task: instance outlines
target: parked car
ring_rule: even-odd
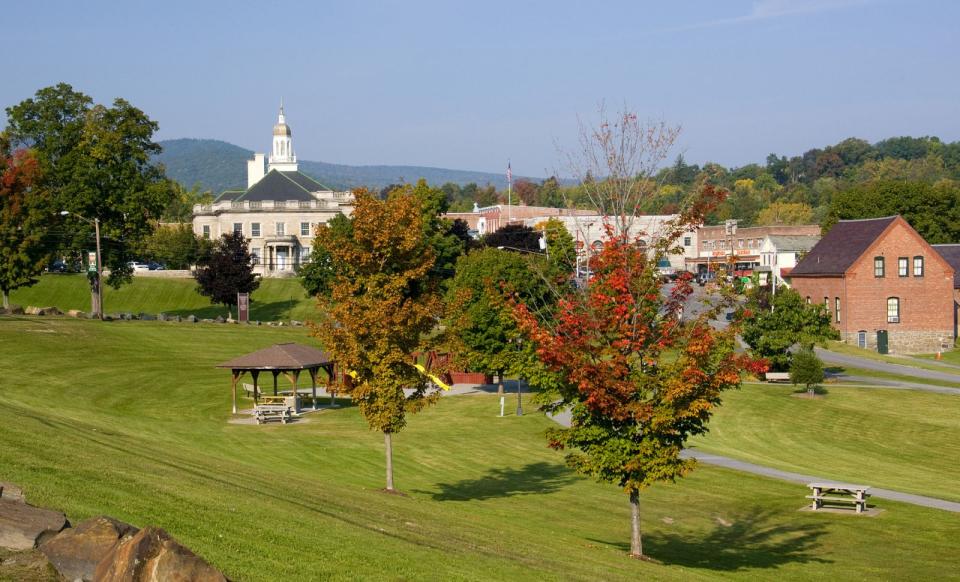
[[[677,278],[677,272],[670,262],[668,258],[661,258],[658,263],[657,268],[659,276],[666,281],[671,281]]]
[[[148,264],[149,269],[152,270],[165,270],[165,265],[161,263],[154,261]]]
[[[128,264],[134,272],[143,271],[149,271],[150,269],[149,264],[133,261]]]
[[[698,285],[705,286],[709,282],[715,281],[716,277],[716,272],[712,271],[708,271],[706,272],[702,272],[698,275],[697,280]]]

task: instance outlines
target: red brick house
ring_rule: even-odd
[[[954,324],[954,268],[900,216],[882,218],[839,221],[790,273],[792,287],[810,302],[821,302],[827,307],[843,341],[864,347],[887,349],[892,353],[930,353],[953,345],[956,328]]]
[[[932,247],[955,269],[953,294],[954,302],[954,337],[956,338],[960,332],[960,244],[936,244]]]

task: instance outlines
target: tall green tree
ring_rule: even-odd
[[[428,392],[428,383],[414,365],[411,354],[424,348],[427,334],[434,326],[440,314],[439,282],[431,276],[436,256],[423,227],[422,200],[405,189],[395,190],[383,201],[362,189],[356,192],[351,231],[318,228],[317,242],[329,251],[334,274],[329,297],[320,296],[320,309],[313,333],[352,378],[346,389],[372,429],[383,433],[386,459],[386,490],[394,492],[392,436],[404,428],[408,415],[435,401],[437,396]],[[409,396],[404,389],[413,389]]]
[[[809,304],[794,290],[780,286],[773,295],[766,287],[757,286],[751,290],[743,317],[742,339],[749,345],[754,356],[767,360],[774,371],[789,371],[792,360],[791,348],[798,344],[803,348],[812,350],[815,344],[839,338],[839,333],[831,325],[830,315],[821,304]]]
[[[253,262],[248,246],[248,242],[241,234],[225,233],[215,243],[210,255],[195,273],[199,293],[210,298],[212,302],[224,305],[229,308],[237,305],[237,293],[251,293],[259,287],[259,280],[253,272]]]
[[[457,262],[456,273],[445,294],[446,311],[444,321],[453,341],[449,348],[459,361],[470,369],[483,372],[496,372],[500,378],[499,391],[503,391],[503,373],[522,374],[528,358],[517,341],[521,336],[506,300],[507,295],[540,313],[549,310],[553,298],[547,275],[549,268],[545,256],[516,253],[487,247],[462,256]]]
[[[158,127],[148,116],[125,100],[118,97],[110,107],[94,103],[91,98],[62,83],[41,89],[34,96],[6,109],[9,134],[14,147],[30,147],[35,152],[41,168],[40,187],[49,192],[55,209],[69,211],[60,244],[60,251],[76,253],[93,248],[93,226],[87,222],[76,220],[76,216],[99,221],[103,246],[103,264],[110,272],[108,283],[115,287],[130,280],[131,270],[128,264],[163,212],[175,198],[175,194],[162,169],[153,163],[152,156],[160,152],[160,147],[152,139]],[[101,281],[91,277],[91,292],[95,295]]]
[[[338,240],[352,237],[352,220],[344,214],[337,214],[322,227],[331,232],[323,239],[315,239],[312,249],[309,262],[301,266],[298,273],[302,285],[309,295],[328,297],[332,290],[332,284],[337,274],[336,269],[338,264],[333,261],[331,253],[324,245],[323,240]]]
[[[9,307],[9,292],[15,289],[34,284],[38,279],[50,257],[50,247],[46,227],[53,215],[48,193],[37,185],[39,174],[39,165],[35,156],[28,150],[11,151],[10,143],[5,134],[0,134],[0,287],[3,308]]]

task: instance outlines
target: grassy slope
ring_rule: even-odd
[[[841,342],[830,342],[828,349],[835,352],[882,362],[948,373],[960,374],[960,370],[953,366],[946,366],[942,365],[934,359],[936,354],[923,355],[914,357],[907,357],[895,355],[882,355],[873,350],[862,348]],[[952,350],[940,354],[944,362],[952,364],[960,364],[960,350]],[[923,361],[926,359],[931,361]]]
[[[824,399],[810,400],[793,397],[793,386],[745,385],[740,391],[729,393],[711,423],[711,433],[694,441],[701,449],[768,466],[840,480],[850,481],[960,501],[960,405],[960,397],[922,392],[880,389],[865,389],[828,385],[829,394]]]
[[[108,286],[104,287],[104,304],[106,313],[124,312],[156,314],[160,312],[214,318],[218,315],[226,315],[226,307],[211,304],[209,299],[198,294],[194,280],[187,278],[159,278],[135,276],[133,282],[116,290]],[[297,319],[302,320],[314,318],[315,302],[305,292],[297,279],[269,279],[262,279],[259,289],[252,294],[251,319],[264,321]],[[64,311],[71,309],[90,311],[90,297],[85,277],[81,275],[44,275],[35,286],[14,291],[11,295],[11,302],[24,306],[55,306]]]
[[[305,340],[301,329],[188,326],[155,322],[97,322],[62,319],[0,318],[0,477],[23,484],[32,502],[64,509],[73,521],[104,512],[139,525],[159,524],[237,580],[314,579],[635,579],[690,580],[725,577],[751,579],[944,579],[960,572],[954,544],[960,516],[883,501],[885,512],[875,519],[799,512],[805,490],[796,486],[704,466],[677,485],[658,486],[643,495],[646,550],[664,562],[664,566],[626,560],[628,508],[618,489],[575,477],[562,464],[560,456],[544,447],[542,433],[550,424],[541,415],[496,418],[496,395],[450,397],[415,418],[394,441],[398,484],[408,496],[390,496],[379,491],[383,478],[381,437],[368,431],[354,408],[321,413],[301,425],[260,427],[228,425],[229,379],[214,363],[278,341]]]

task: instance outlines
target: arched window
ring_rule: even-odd
[[[891,297],[887,299],[887,319],[888,323],[900,323],[900,301],[898,297]]]

